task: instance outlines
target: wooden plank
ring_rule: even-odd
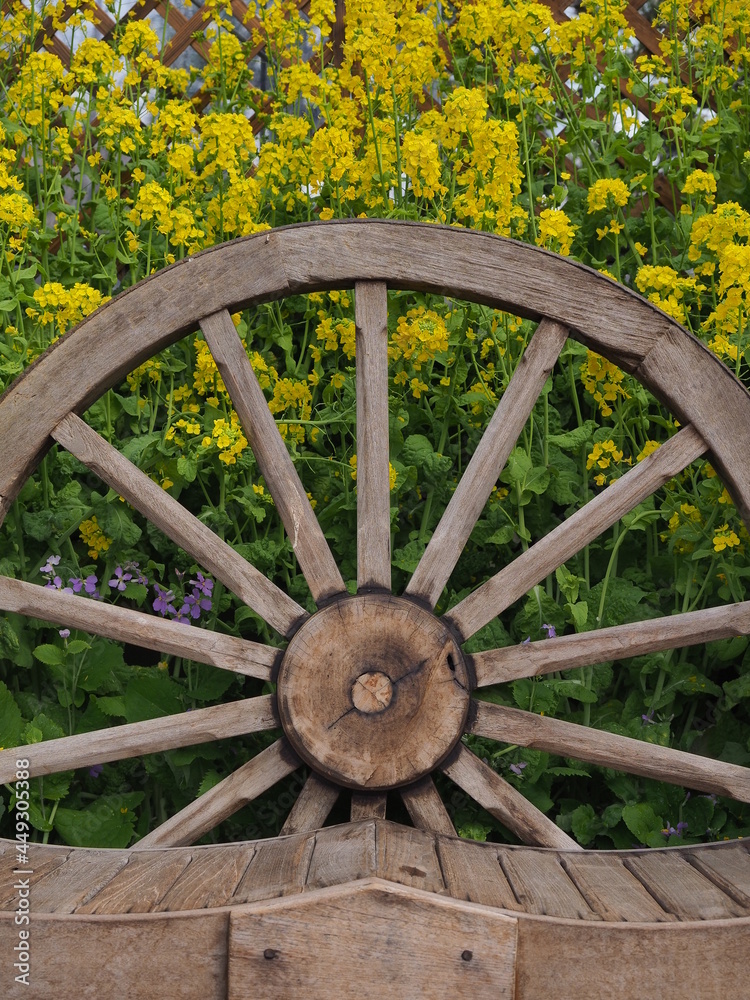
[[[411,998],[429,996],[431,1000],[453,1000],[457,997],[490,997],[510,1000],[514,997],[516,920],[490,909],[375,880],[354,885],[323,889],[292,900],[281,900],[230,914],[228,1000],[272,1000],[295,997],[311,1000],[360,1000],[364,996]]]
[[[690,426],[683,428],[668,441],[533,545],[505,568],[493,576],[447,613],[443,618],[466,640],[539,582],[583,548],[706,451],[707,446],[698,432]]]
[[[593,912],[573,881],[569,878],[561,864],[561,857],[554,852],[536,851],[516,849],[499,850],[499,862],[516,898],[525,913],[543,914],[549,916],[583,919],[588,921],[602,919],[599,915]]]
[[[488,738],[571,757],[606,767],[704,791],[728,796],[744,802],[750,802],[750,768],[714,760],[671,748],[504,706],[477,701],[474,703],[475,717],[469,727],[469,731]]]
[[[526,677],[532,677],[560,670],[600,663],[609,660],[620,660],[662,650],[682,647],[735,636],[750,634],[750,601],[706,609],[624,625],[475,653],[471,659],[479,687],[486,686]]]
[[[272,670],[282,653],[276,648],[194,626],[190,627],[139,611],[83,599],[79,596],[6,577],[0,577],[0,610],[17,613],[124,642],[133,643],[146,648],[187,658],[245,675],[270,680]]]
[[[747,961],[750,920],[707,921],[685,924],[679,922],[648,924],[550,920],[546,917],[529,917],[519,920],[517,964],[517,996],[526,1000],[548,1000],[552,997],[581,998],[588,1000],[640,1000],[647,998],[682,997],[691,1000],[725,1000],[747,996]]]
[[[280,831],[280,835],[289,835],[294,833],[315,831],[323,826],[340,793],[340,788],[311,772]]]
[[[695,868],[743,907],[750,908],[750,854],[745,845],[738,844],[735,846],[721,845],[721,849],[703,849],[697,848],[685,853],[684,856]]]
[[[456,832],[449,814],[439,794],[431,776],[429,774],[414,784],[401,789],[401,796],[412,821],[417,828],[455,836]]]
[[[458,560],[500,474],[567,339],[568,331],[566,327],[553,321],[543,320],[532,337],[437,527],[406,589],[406,593],[427,602],[430,608],[434,608]]]
[[[369,819],[386,819],[387,793],[352,793],[351,800],[350,816],[351,822],[357,822]]]
[[[435,893],[445,893],[445,885],[437,853],[434,835],[425,831],[393,824],[378,824],[376,828],[377,860],[377,875],[389,881]]]
[[[53,430],[52,436],[178,545],[283,635],[290,635],[307,615],[302,608],[215,534],[79,418],[70,412]]]
[[[358,282],[355,287],[356,406],[357,490],[357,587],[391,589],[391,555],[389,455],[387,287],[384,282]]]
[[[29,773],[33,776],[46,775],[180,747],[192,746],[224,738],[273,729],[278,726],[274,695],[266,695],[242,701],[222,704],[178,714],[47,741],[0,752],[0,782],[12,781],[16,772],[15,761],[20,753],[29,760]]]
[[[102,914],[144,913],[151,911],[167,893],[179,876],[190,864],[191,856],[189,851],[158,852],[133,852],[127,865],[122,869],[96,894],[77,908],[77,913]]]
[[[743,915],[744,909],[695,868],[676,851],[670,852],[645,852],[627,856],[624,860],[625,865],[641,882],[662,907],[682,920],[701,920],[724,919]]]
[[[229,903],[256,852],[256,846],[251,843],[243,844],[214,846],[195,850],[188,866],[178,876],[171,888],[153,908],[154,911],[175,911],[224,906]]]
[[[300,762],[285,739],[278,740],[173,816],[139,841],[135,848],[176,847],[191,844],[231,815],[300,766]]]
[[[260,470],[266,481],[300,566],[316,603],[347,590],[274,418],[228,311],[223,311],[203,317],[200,322],[202,331],[237,412]]]
[[[566,834],[518,791],[463,745],[459,743],[456,750],[441,768],[446,775],[525,843],[537,846],[553,847],[569,850],[581,850],[580,846]]]
[[[15,850],[4,855],[0,864],[0,910],[16,910],[19,900],[18,889],[15,883],[30,880],[28,887],[32,893],[37,880],[41,881],[47,875],[52,873],[63,865],[70,852],[70,848],[53,847],[44,845],[30,844],[26,853],[30,863],[26,865],[17,863],[17,855]],[[33,907],[33,895],[31,901]]]
[[[612,921],[660,922],[673,920],[672,915],[663,909],[624,865],[621,858],[613,853],[600,853],[587,851],[562,857],[561,864],[593,911],[605,920]]]
[[[116,874],[128,863],[130,856],[128,851],[75,849],[70,851],[65,863],[33,883],[33,914],[41,912],[72,913],[107,885]]]
[[[111,916],[33,914],[30,929],[31,955],[29,985],[14,981],[9,960],[3,985],[3,1000],[102,1000],[120,997],[130,1000],[152,1000],[156,997],[168,996],[170,1000],[225,1000],[227,987],[226,965],[227,961],[228,911],[175,914],[130,914]],[[0,953],[10,956],[19,940],[18,929],[9,915],[0,921]]]
[[[504,909],[517,911],[521,908],[503,871],[498,860],[498,849],[496,845],[484,844],[455,837],[437,836],[437,849],[446,889],[452,897]]]
[[[376,824],[373,820],[362,823],[331,827],[318,831],[315,837],[315,843],[306,883],[306,889],[316,889],[364,878],[374,875],[377,865]]]
[[[315,836],[311,834],[298,834],[267,841],[257,842],[256,853],[231,899],[232,905],[277,897],[301,892],[304,888],[315,843]]]

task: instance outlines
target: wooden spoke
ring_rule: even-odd
[[[321,828],[324,824],[340,793],[340,788],[311,771],[297,799],[280,831],[280,835],[287,835],[310,832]]]
[[[418,782],[401,790],[401,797],[416,828],[455,836],[456,832],[450,817],[431,776],[427,775]]]
[[[653,652],[743,635],[750,635],[750,602],[744,602],[724,607],[712,608],[540,641],[476,653],[471,657],[478,688],[521,678],[537,676],[554,671],[596,664],[609,660],[633,657]]]
[[[445,615],[445,620],[466,640],[532,588],[536,584],[681,471],[707,450],[704,441],[694,428],[687,426],[645,459],[526,551],[509,565],[489,579]]]
[[[223,310],[200,320],[200,325],[218,369],[226,385],[259,467],[267,483],[315,602],[345,591],[345,585],[290,456],[228,311]]]
[[[750,769],[737,765],[713,760],[670,748],[495,704],[476,702],[476,716],[469,730],[475,734],[502,741],[571,757],[599,765],[711,793],[719,794],[750,803]]]
[[[406,589],[406,593],[428,602],[430,609],[435,606],[502,470],[565,343],[568,333],[567,327],[545,318],[539,325],[518,366]]]
[[[391,590],[389,457],[387,286],[381,282],[358,282],[355,287],[357,437],[357,588],[379,588]]]
[[[289,636],[307,615],[301,607],[135,466],[76,415],[69,413],[52,431],[53,438],[89,468],[218,579],[283,635]]]
[[[351,822],[356,822],[368,819],[384,819],[386,816],[387,797],[385,793],[361,793],[363,794],[352,793],[350,816]]]
[[[487,811],[498,819],[524,843],[529,845],[569,850],[581,850],[580,846],[513,787],[482,761],[463,744],[459,744],[454,753],[442,767],[443,772]]]
[[[281,738],[260,753],[138,842],[134,849],[187,846],[194,842],[297,768],[302,764],[285,739]]]
[[[277,728],[279,724],[273,696],[265,695],[256,698],[213,706],[197,710],[52,740],[21,747],[0,751],[0,782],[15,781],[16,761],[19,757],[28,759],[30,776],[35,777],[176,748],[191,746],[219,739]]]
[[[154,615],[101,603],[72,594],[0,576],[0,609],[42,619],[46,621],[150,649],[183,657],[256,678],[270,681],[272,668],[281,656],[281,651],[270,646],[163,619]]]

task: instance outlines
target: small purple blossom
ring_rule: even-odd
[[[518,776],[521,776],[523,771],[527,766],[527,762],[521,761],[520,762],[511,764],[509,769]]]
[[[70,638],[70,630],[66,628],[67,629],[63,629],[59,630],[59,634],[61,638],[66,639]]]
[[[94,764],[89,770],[89,775],[94,779],[98,778],[101,774],[103,770],[103,764]]]
[[[108,585],[121,592],[125,590],[128,582],[132,581],[132,574],[123,570],[121,566],[117,566],[114,572],[114,577],[108,581]]]
[[[527,636],[527,638],[523,640],[521,644],[527,644],[531,642],[531,637],[529,636]]]
[[[557,637],[557,634],[555,626],[550,624],[542,624],[541,628],[547,632],[547,638],[553,638]]]
[[[174,605],[175,596],[172,590],[166,590],[158,584],[154,584],[154,588],[157,594],[157,598],[153,603],[153,609],[163,617],[169,616],[176,616],[178,613]]]
[[[649,709],[648,714],[642,714],[641,717],[643,724],[646,725],[654,724],[653,713],[653,709]]]
[[[100,598],[97,587],[98,583],[96,575],[90,574],[83,582],[84,591],[89,595],[96,599]]]
[[[46,564],[38,571],[45,575],[54,573],[54,569],[59,563],[61,558],[60,555],[50,555],[47,560]]]
[[[679,821],[676,828],[668,824],[661,832],[668,838],[673,836],[682,837],[683,833],[688,827],[688,823],[684,821]]]
[[[136,583],[147,586],[149,581],[145,574],[140,570],[138,562],[129,561],[125,564],[124,569],[132,574],[132,579],[134,579]]]

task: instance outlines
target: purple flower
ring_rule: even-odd
[[[69,584],[71,588],[73,593],[78,593],[82,590],[83,586],[83,580],[80,578],[69,578]]]
[[[684,821],[679,821],[676,828],[669,824],[660,832],[668,838],[673,836],[682,837],[683,833],[688,828],[688,823]]]
[[[527,636],[527,638],[523,640],[521,644],[527,644],[531,642],[531,637],[529,636]]]
[[[653,713],[653,709],[649,709],[648,714],[642,714],[641,718],[644,725],[654,724]]]
[[[66,639],[68,639],[70,635],[70,630],[66,628],[67,629],[63,629],[59,630],[59,634],[61,638]]]
[[[157,598],[153,603],[153,609],[163,617],[169,615],[174,616],[178,614],[173,603],[175,599],[174,594],[171,590],[166,590],[159,585],[155,583],[154,588],[157,594]]]
[[[103,764],[94,764],[89,770],[89,775],[95,779],[99,777],[103,770]]]
[[[190,580],[189,582],[192,587],[197,590],[206,597],[211,597],[214,585],[214,581],[210,579],[205,578],[199,570],[197,573],[197,580]]]
[[[114,577],[108,581],[108,585],[119,591],[125,591],[128,582],[132,580],[132,574],[124,571],[119,565],[114,572]]]
[[[86,593],[99,600],[99,594],[97,588],[98,581],[96,575],[90,574],[83,582],[83,586]]]
[[[553,638],[557,637],[556,629],[554,625],[548,624],[544,624],[541,626],[547,633],[547,638]]]
[[[44,574],[50,574],[54,572],[53,568],[59,564],[61,557],[58,555],[49,555],[47,562],[39,571]]]
[[[130,561],[125,564],[125,570],[132,573],[132,577],[137,583],[148,586],[148,580],[139,567],[139,563]]]
[[[527,762],[522,761],[510,765],[510,770],[518,776],[521,776],[523,771],[527,766]]]

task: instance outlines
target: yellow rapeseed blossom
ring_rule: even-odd
[[[624,373],[616,366],[601,356],[589,350],[586,361],[580,368],[581,376],[584,387],[593,397],[597,404],[602,415],[606,417],[611,415],[613,410],[610,404],[620,398],[629,398],[629,394],[623,386]]]
[[[556,252],[566,256],[570,254],[571,245],[577,229],[562,209],[544,209],[539,215],[537,222],[538,230],[536,241],[537,245]]]
[[[99,558],[100,553],[107,551],[112,543],[112,539],[107,537],[102,531],[98,524],[96,516],[93,516],[89,519],[82,521],[79,527],[80,537],[88,547],[88,555],[95,560]]]
[[[728,523],[726,523],[714,531],[713,542],[714,551],[718,553],[728,548],[739,546],[740,540],[737,534],[729,527]]]

